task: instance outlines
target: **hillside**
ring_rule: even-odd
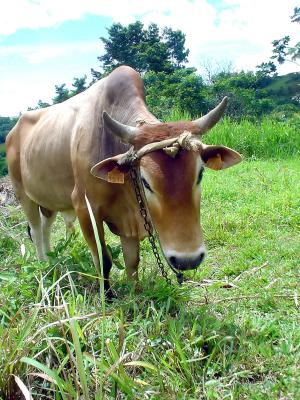
[[[296,96],[300,96],[300,72],[298,73],[292,73],[272,78],[272,80],[266,87],[268,94],[272,97],[276,97],[276,99],[285,104],[290,103],[292,97]]]

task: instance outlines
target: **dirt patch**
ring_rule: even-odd
[[[18,202],[14,193],[14,192],[9,176],[5,176],[5,177],[0,178],[0,206],[15,205],[19,204],[18,203]]]

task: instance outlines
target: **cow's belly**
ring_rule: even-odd
[[[63,210],[72,208],[71,196],[74,186],[74,181],[70,150],[70,139],[67,134],[60,132],[55,134],[49,131],[40,129],[42,127],[38,127],[31,132],[23,142],[20,161],[22,180],[23,186],[27,194],[33,201],[46,208],[52,210]]]
[[[33,201],[46,208],[52,210],[63,210],[72,208],[71,194],[74,188],[74,183],[73,172],[70,164],[58,162],[55,166],[53,162],[40,162],[33,157],[32,158],[24,159],[21,165],[22,181],[25,192]]]
[[[69,210],[73,208],[71,197],[74,185],[69,185],[65,183],[61,184],[46,179],[42,181],[37,180],[33,183],[32,181],[28,182],[23,180],[23,184],[26,194],[35,202],[41,206],[50,210],[57,211]]]

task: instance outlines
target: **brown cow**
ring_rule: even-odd
[[[9,173],[16,193],[28,220],[39,259],[45,260],[50,249],[50,229],[58,211],[62,212],[68,224],[77,216],[84,236],[90,248],[95,265],[99,266],[97,249],[85,198],[86,193],[95,216],[103,253],[105,287],[108,298],[113,295],[108,281],[112,263],[110,254],[105,243],[103,222],[107,223],[112,232],[120,236],[128,278],[138,281],[137,269],[139,261],[139,241],[147,235],[131,183],[130,176],[126,175],[123,184],[109,182],[111,174],[121,172],[118,161],[132,144],[137,151],[147,144],[178,136],[187,131],[195,137],[204,133],[218,122],[226,106],[226,100],[205,116],[195,121],[187,122],[161,123],[149,112],[145,104],[143,83],[138,73],[129,67],[124,66],[116,69],[107,77],[99,81],[85,91],[60,104],[43,109],[26,112],[9,134],[6,141]],[[140,160],[140,170],[150,213],[159,236],[163,251],[170,265],[179,270],[196,268],[204,258],[205,252],[200,224],[200,182],[204,166],[219,169],[226,168],[241,161],[240,155],[231,149],[220,146],[208,146],[201,143],[197,152],[180,149],[174,159],[160,149],[147,154]]]

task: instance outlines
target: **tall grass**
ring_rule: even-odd
[[[300,134],[299,129],[296,125],[291,123],[278,121],[270,117],[266,117],[259,121],[255,122],[245,119],[238,122],[225,117],[209,132],[203,137],[203,141],[208,144],[220,144],[232,148],[241,153],[244,157],[254,159],[283,159],[295,157],[300,155]],[[177,110],[171,110],[170,114],[166,121],[190,120],[191,118],[189,114],[185,112],[181,112]]]
[[[238,122],[233,121],[228,118],[225,118],[218,124],[205,136],[204,141],[210,144],[221,144],[232,148],[238,151],[246,157],[251,158],[267,159],[272,158],[279,159],[300,156],[300,137],[299,130],[295,127],[286,122],[280,122],[270,118],[266,118],[256,123],[246,120]]]

